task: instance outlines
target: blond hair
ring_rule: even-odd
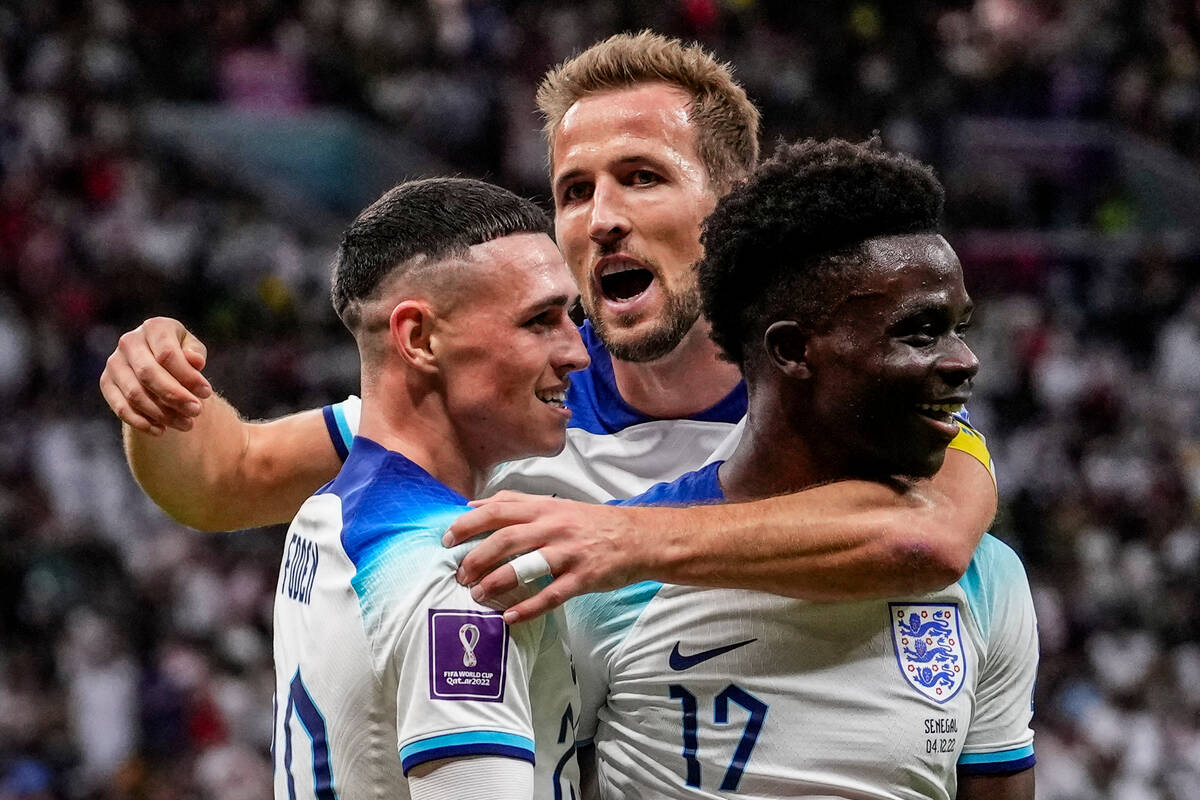
[[[732,76],[730,66],[720,62],[698,44],[687,44],[646,30],[636,34],[621,34],[610,37],[557,66],[545,75],[537,91],[537,106],[545,118],[545,132],[552,157],[557,128],[570,107],[579,100],[594,93],[635,87],[641,84],[661,82],[681,89],[691,97],[688,109],[689,119],[695,127],[698,152],[708,171],[710,182],[722,192],[752,171],[758,159],[759,112]]]

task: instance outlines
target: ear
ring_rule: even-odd
[[[436,317],[431,307],[426,303],[416,300],[406,300],[397,305],[392,311],[389,320],[389,340],[393,351],[409,366],[423,372],[437,372],[437,360],[433,352],[431,340]]]
[[[763,342],[764,349],[772,363],[786,376],[796,379],[806,379],[812,375],[807,358],[808,337],[803,328],[794,320],[780,320],[771,324],[764,333]]]

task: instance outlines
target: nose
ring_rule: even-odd
[[[570,319],[564,315],[564,324],[560,326],[558,339],[554,354],[553,367],[557,375],[561,378],[572,372],[588,367],[590,358],[584,345],[578,329]]]
[[[960,336],[952,334],[948,338],[948,344],[938,362],[938,369],[949,386],[956,386],[968,382],[974,378],[978,371],[979,362],[977,357],[966,342]]]
[[[589,237],[596,243],[602,246],[612,245],[629,234],[630,225],[620,186],[614,180],[602,179],[597,181],[593,189],[589,227]]]

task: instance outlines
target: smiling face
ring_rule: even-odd
[[[557,241],[576,280],[585,311],[611,353],[620,360],[640,362],[653,361],[670,353],[697,322],[701,311],[694,266],[702,254],[699,238],[701,225],[717,199],[696,148],[695,130],[687,115],[688,94],[666,84],[654,83],[590,95],[576,102],[563,117],[555,138],[551,164]]]
[[[546,234],[515,234],[470,247],[471,278],[462,294],[436,322],[430,345],[440,365],[448,413],[472,464],[488,468],[503,461],[530,455],[553,455],[561,450],[570,413],[564,404],[569,372],[585,367],[589,361],[578,332],[567,312],[578,294],[558,250]]]
[[[877,238],[864,245],[871,263],[858,273],[849,295],[831,311],[829,324],[807,339],[805,357],[812,372],[810,413],[807,424],[819,432],[829,458],[848,465],[848,475],[866,477],[885,475],[930,476],[941,467],[946,447],[959,431],[950,413],[961,409],[969,397],[978,361],[962,337],[973,312],[957,256],[940,235],[925,234]]]

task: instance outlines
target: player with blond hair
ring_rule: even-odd
[[[698,46],[644,33],[615,36],[590,48],[548,74],[538,97],[548,122],[556,239],[577,283],[589,321],[581,329],[592,363],[573,380],[567,401],[574,412],[562,455],[514,461],[498,469],[488,491],[510,488],[596,501],[629,496],[702,465],[736,444],[747,403],[738,367],[722,358],[701,312],[694,265],[703,256],[699,229],[720,195],[748,174],[757,159],[758,114],[726,67]],[[538,615],[576,595],[648,580],[705,586],[751,588],[814,601],[880,597],[942,587],[960,578],[995,510],[995,488],[980,437],[964,432],[935,476],[905,489],[868,480],[839,481],[782,496],[725,506],[669,509],[615,508],[502,492],[454,523],[446,540],[453,545],[486,530],[500,529],[465,558],[459,576],[483,601],[548,571],[554,577],[547,587],[505,613],[510,623]],[[212,391],[201,371],[207,355],[202,344],[178,322],[157,318],[123,336],[100,381],[104,396],[126,427],[127,450],[134,473],[150,496],[184,523],[221,530],[287,519],[310,492],[337,473],[356,428],[357,399],[262,424],[246,422]]]

